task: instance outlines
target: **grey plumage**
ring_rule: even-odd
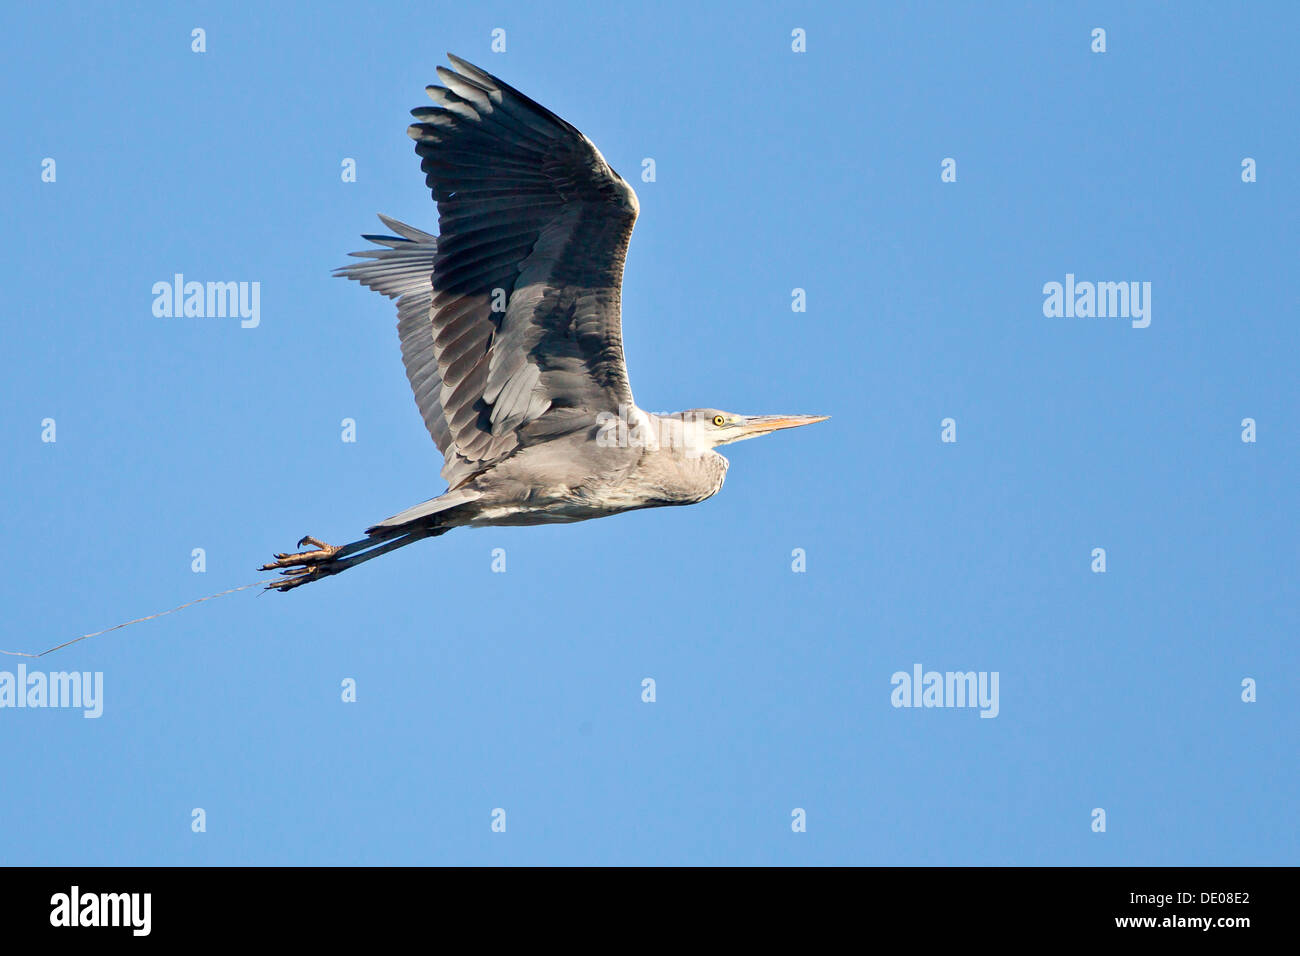
[[[636,407],[628,380],[621,336],[621,287],[625,256],[640,206],[632,188],[610,167],[593,143],[570,124],[487,72],[451,55],[456,70],[436,68],[443,85],[426,89],[435,106],[417,108],[409,130],[440,216],[438,237],[381,215],[392,236],[365,236],[378,247],[352,255],[364,260],[335,272],[396,300],[402,357],[418,408],[443,457],[448,492],[372,526],[364,539],[338,549],[308,537],[315,550],[280,555],[265,568],[283,568],[282,591],[336,572],[408,543],[461,526],[516,525],[577,521],[640,508],[697,503],[720,490],[728,464],[713,446],[823,419],[810,416],[739,416],[708,409],[655,417]]]

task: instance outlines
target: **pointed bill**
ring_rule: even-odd
[[[827,420],[831,416],[795,415],[759,415],[748,416],[743,426],[743,438],[749,438],[767,434],[780,430],[808,425]]]

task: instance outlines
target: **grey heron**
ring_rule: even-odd
[[[396,301],[402,358],[419,411],[443,458],[447,492],[367,528],[363,539],[338,547],[306,535],[297,544],[310,550],[279,554],[261,570],[280,569],[283,576],[267,586],[284,592],[453,528],[574,522],[645,508],[699,503],[720,491],[729,462],[714,450],[718,446],[824,420],[826,416],[736,414],[707,407],[666,415],[647,414],[634,403],[624,360],[621,331],[621,284],[626,252],[639,208],[637,196],[588,139],[572,125],[487,72],[449,54],[455,69],[436,68],[442,84],[425,90],[435,105],[411,110],[416,122],[408,128],[439,212],[438,237],[381,215],[393,235],[364,236],[378,247],[353,254],[365,261],[335,271]]]

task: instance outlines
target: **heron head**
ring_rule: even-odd
[[[702,444],[715,447],[769,434],[775,431],[807,425],[827,420],[830,416],[792,415],[742,415],[714,409],[694,409],[683,414],[683,419],[697,434]]]

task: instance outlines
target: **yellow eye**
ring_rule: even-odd
[[[712,424],[716,427],[722,427],[725,425],[726,421],[724,417],[719,415],[712,418]]]

